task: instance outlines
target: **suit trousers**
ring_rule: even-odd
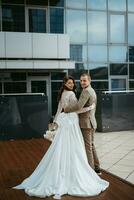
[[[89,165],[95,170],[100,169],[100,165],[98,157],[96,151],[94,143],[94,135],[95,131],[92,127],[91,129],[89,128],[81,128],[82,133],[83,135],[85,146],[87,157]]]

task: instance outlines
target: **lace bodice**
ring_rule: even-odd
[[[64,90],[62,94],[61,99],[59,102],[58,107],[54,120],[56,123],[57,116],[61,113],[62,109],[64,109],[68,106],[72,106],[76,104],[78,102],[74,92],[72,91],[70,91]],[[86,112],[92,109],[94,107],[90,106],[88,107],[82,108],[81,110],[77,111],[78,115],[80,113]]]

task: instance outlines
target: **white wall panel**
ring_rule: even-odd
[[[70,57],[70,51],[69,40],[69,36],[68,35],[60,34],[59,34],[57,35],[58,39],[58,58],[62,58],[65,59],[63,58],[69,59]]]
[[[33,58],[58,58],[57,53],[57,35],[55,34],[45,34],[33,33]]]
[[[31,58],[32,56],[32,42],[31,33],[19,33],[11,32],[7,32],[5,33],[6,41],[6,57],[17,58]]]
[[[5,69],[6,67],[6,62],[4,61],[0,61],[0,69]]]
[[[64,34],[52,34],[32,33],[28,33],[8,32],[1,32],[0,35],[0,57],[11,58],[35,58],[41,59],[39,58],[50,59],[68,59],[70,55],[69,54],[70,49],[69,44],[69,39],[68,35]]]
[[[6,65],[9,70],[9,68],[12,69],[10,68],[15,69],[33,69],[33,61],[6,61]]]
[[[47,60],[49,61],[45,60],[47,61],[34,61],[34,68],[37,69],[41,69],[39,68],[44,69],[58,69],[59,67],[59,62],[57,61],[51,61]]]

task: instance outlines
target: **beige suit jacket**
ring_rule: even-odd
[[[80,110],[81,108],[89,106],[93,104],[94,102],[95,104],[96,105],[97,99],[96,94],[94,90],[91,86],[86,87],[88,88],[83,89],[79,99],[78,103],[74,105],[71,105],[65,109],[65,111],[70,112],[74,112]],[[95,108],[91,110],[84,113],[79,114],[79,119],[80,127],[83,128],[92,128],[96,129],[97,127],[97,125],[95,117],[96,106],[95,105]]]

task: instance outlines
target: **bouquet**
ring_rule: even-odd
[[[44,138],[47,139],[52,142],[55,136],[57,128],[58,128],[58,124],[55,122],[51,122],[53,123],[49,123],[48,128],[48,129],[44,135]]]

